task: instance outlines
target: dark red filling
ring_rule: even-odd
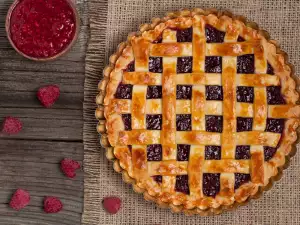
[[[268,118],[267,121],[266,127],[266,131],[269,132],[282,133],[284,128],[284,119],[274,119]]]
[[[191,115],[189,114],[177,114],[176,117],[176,125],[177,131],[190,131],[191,129]]]
[[[217,29],[210,25],[206,25],[205,27],[206,39],[207,43],[220,43],[224,42],[225,32],[217,30]]]
[[[76,25],[75,15],[68,1],[64,0],[20,0],[12,12],[10,20],[10,31],[11,39],[19,50],[29,56],[37,58],[46,58],[54,56],[63,51],[72,41],[75,35]]]
[[[128,64],[126,69],[124,70],[127,72],[134,72],[135,70],[135,61],[133,61]]]
[[[162,183],[162,176],[161,175],[157,175],[152,177],[157,183]]]
[[[267,66],[267,74],[274,75],[274,71],[272,66],[268,63]]]
[[[237,59],[237,73],[244,74],[253,74],[254,72],[254,55],[252,54],[248,54],[246,55],[238,56]]]
[[[177,30],[176,34],[177,38],[177,42],[192,42],[192,38],[193,32],[192,26],[191,28],[179,30]]]
[[[151,72],[158,73],[162,73],[163,69],[162,62],[162,57],[149,57],[149,71]]]
[[[148,130],[161,130],[162,126],[162,115],[160,114],[155,114],[151,115],[146,115],[146,125]]]
[[[178,175],[180,176],[176,176],[175,191],[180,192],[187,194],[189,194],[190,193],[189,188],[188,179],[188,175]]]
[[[217,132],[222,133],[223,127],[223,116],[215,116],[211,115],[207,115],[205,116],[206,124],[206,131],[209,132]]]
[[[158,38],[157,36],[157,39],[152,42],[156,44],[157,43],[162,43],[162,36],[161,34]]]
[[[206,100],[223,100],[223,91],[222,86],[212,85],[210,86],[206,86]]]
[[[281,94],[281,86],[270,86],[268,87],[267,88],[267,100],[268,104],[272,105],[276,105],[285,104],[285,101],[282,95]]]
[[[268,160],[272,159],[275,154],[277,150],[277,148],[272,147],[264,146],[264,160],[266,161],[270,161]]]
[[[192,95],[192,86],[190,85],[177,85],[176,98],[179,99],[191,99]]]
[[[131,99],[132,97],[132,91],[133,85],[129,84],[124,84],[120,83],[117,88],[115,95],[115,98],[120,99]]]
[[[178,57],[177,60],[177,73],[191,73],[192,71],[192,66],[193,58],[191,57]]]
[[[162,161],[162,146],[159,144],[154,144],[152,145],[148,145],[147,148],[147,160],[150,161]]]
[[[220,160],[221,158],[221,146],[205,146],[205,160]]]
[[[222,57],[216,56],[206,56],[205,59],[205,72],[208,73],[222,73]]]
[[[189,159],[190,149],[190,145],[179,144],[178,146],[177,144],[177,161],[188,161]]]
[[[234,188],[236,189],[240,187],[241,185],[250,181],[251,179],[251,178],[250,174],[235,173],[235,184]]]
[[[156,86],[148,86],[147,89],[147,93],[146,98],[149,99],[158,99],[162,98],[162,86],[158,86],[154,85]]]
[[[247,118],[241,117],[237,117],[237,132],[250,131],[252,130],[253,120],[253,118]]]
[[[236,91],[237,101],[240,102],[253,103],[254,97],[254,88],[252,87],[238,86]]]
[[[207,196],[214,197],[219,193],[220,189],[220,174],[218,173],[204,173],[203,176],[203,194]]]
[[[131,125],[131,114],[122,114],[122,118],[125,128],[125,130],[132,130]]]
[[[238,37],[237,41],[240,42],[244,42],[245,40],[243,37],[239,36]]]
[[[249,159],[251,158],[250,151],[250,146],[246,145],[239,145],[241,146],[236,146],[235,159],[239,160],[244,159]]]

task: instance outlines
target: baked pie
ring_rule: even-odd
[[[297,137],[296,130],[299,124],[300,106],[296,104],[298,97],[290,65],[286,62],[284,54],[266,32],[258,29],[254,23],[248,22],[242,17],[234,16],[227,12],[220,12],[213,10],[206,11],[196,9],[192,11],[185,10],[177,13],[171,13],[163,19],[154,19],[152,24],[142,26],[140,33],[130,35],[127,42],[120,45],[119,52],[111,57],[111,65],[104,70],[105,79],[98,85],[101,92],[97,99],[99,107],[95,114],[99,119],[104,111],[105,121],[100,121],[98,128],[102,133],[102,142],[108,149],[107,157],[115,159],[114,169],[123,172],[124,179],[133,183],[136,191],[144,193],[146,199],[155,200],[160,206],[169,206],[175,211],[205,215],[216,214],[255,197],[264,190],[270,187],[272,182],[281,171]]]

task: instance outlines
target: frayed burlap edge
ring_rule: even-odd
[[[87,225],[98,225],[101,218],[100,219],[99,205],[101,204],[100,187],[99,185],[100,181],[100,151],[98,134],[96,131],[95,107],[96,109],[95,99],[98,93],[98,89],[97,86],[102,77],[102,71],[104,67],[105,55],[106,32],[107,16],[108,3],[107,0],[92,0],[88,2],[88,6],[90,30],[90,36],[86,55],[85,74],[84,96],[83,113],[84,123],[83,130],[84,152],[84,170],[85,174],[84,181],[84,206],[82,218],[82,224]]]

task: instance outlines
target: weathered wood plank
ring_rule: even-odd
[[[0,124],[4,116],[10,115],[18,117],[22,120],[24,127],[20,134],[13,136],[0,135],[0,225],[27,225],[31,224],[38,225],[80,225],[83,202],[83,172],[78,170],[77,177],[73,180],[64,176],[59,167],[59,163],[62,158],[69,157],[79,161],[82,165],[83,155],[82,130],[82,113],[84,70],[84,63],[88,37],[88,13],[86,0],[77,0],[77,6],[81,19],[81,26],[78,40],[69,53],[54,62],[39,63],[28,60],[19,55],[10,45],[6,37],[4,25],[6,13],[13,0],[0,0]],[[59,84],[61,91],[61,95],[59,99],[51,109],[44,109],[36,98],[36,92],[39,87],[48,84]],[[14,211],[7,206],[12,193],[18,188],[27,189],[31,195],[31,204],[20,212]],[[64,204],[64,210],[57,214],[47,214],[43,212],[42,204],[43,198],[48,195],[58,196]]]
[[[0,119],[2,120],[5,116],[9,115],[14,116],[20,118],[23,124],[23,130],[18,134],[10,136],[6,135],[2,135],[2,138],[13,139],[27,139],[50,140],[63,140],[82,141],[82,129],[83,125],[82,120],[82,110],[59,109],[61,110],[38,108],[40,109],[35,109],[25,108],[21,109],[7,108],[0,108]]]
[[[34,108],[42,108],[42,107],[36,96],[36,92],[25,92],[27,91],[21,92],[5,91],[1,91],[0,94],[0,108],[8,107],[23,108],[29,107]],[[83,93],[68,93],[62,92],[57,102],[54,104],[52,108],[57,109],[63,109],[61,108],[70,109],[82,109],[83,95]]]
[[[20,212],[16,212],[9,208],[7,204],[0,204],[0,214],[1,218],[0,220],[0,224],[7,225],[30,225],[28,224],[41,225],[43,224],[48,225],[79,225],[81,220],[81,215],[72,211],[68,211],[68,206],[65,206],[65,209],[59,213],[55,214],[47,214],[42,211],[41,205],[43,200],[42,196],[36,200],[36,206],[28,206]]]
[[[58,196],[80,203],[82,199],[83,195],[82,193],[83,189],[83,184],[81,181],[83,176],[81,172],[77,172],[78,174],[75,180],[68,180],[64,177],[59,179],[58,176],[54,177],[38,176],[33,176],[25,175],[25,172],[21,173],[13,176],[9,175],[2,175],[0,181],[3,184],[0,184],[0,190],[3,189],[8,192],[12,192],[18,188],[23,188],[27,190],[31,193],[37,192],[42,196],[51,195]],[[5,198],[12,196],[8,193],[7,195],[1,195],[0,203],[4,200],[5,202],[10,201]],[[49,169],[53,169],[50,164],[47,168],[43,167],[40,168],[36,167],[36,170],[42,170],[43,168],[45,174]],[[13,169],[19,170],[22,168],[20,167]],[[58,174],[61,174],[60,170]]]
[[[66,142],[58,141],[60,142],[50,141],[37,141],[15,140],[6,140],[0,139],[0,157],[1,161],[6,161],[10,160],[28,162],[53,163],[58,163],[62,158],[66,158],[70,157],[75,160],[82,161],[83,157],[83,143],[79,142]]]
[[[0,68],[4,70],[9,70],[13,67],[15,70],[34,71],[38,71],[45,72],[43,71],[56,72],[67,72],[71,73],[80,72],[84,73],[84,67],[82,63],[78,63],[78,61],[68,61],[61,59],[61,60],[44,63],[42,64],[44,65],[38,65],[36,62],[25,59],[21,56],[16,56],[15,58],[7,59],[1,59],[0,64]]]
[[[73,92],[82,93],[84,78],[81,73],[61,73],[45,72],[23,71],[19,71],[16,70],[12,71],[0,71],[0,88],[1,92],[4,91],[10,92],[23,91],[36,91],[39,87],[50,84],[58,84],[62,92]]]
[[[65,157],[71,157],[82,164],[83,156],[82,143],[64,142],[31,141],[7,140],[0,140],[0,169],[1,173],[0,180],[0,224],[43,224],[42,221],[46,224],[80,224],[80,215],[82,211],[83,201],[83,172],[79,170],[75,179],[66,178],[60,170],[59,165],[60,160]],[[31,200],[30,205],[20,212],[16,212],[8,207],[8,203],[11,195],[18,188],[23,188],[29,191],[31,195]],[[45,214],[42,210],[42,202],[44,196],[56,196],[61,199],[64,205],[64,209],[61,213],[52,215]]]

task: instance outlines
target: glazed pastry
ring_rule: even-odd
[[[115,159],[115,170],[123,172],[125,180],[133,182],[135,190],[144,192],[145,198],[153,200],[162,206],[170,206],[173,210],[204,215],[221,213],[223,209],[228,209],[258,195],[263,190],[270,186],[271,182],[285,164],[286,158],[292,151],[292,145],[297,138],[296,129],[299,124],[300,106],[296,104],[298,97],[290,65],[286,62],[284,54],[277,46],[275,41],[269,40],[267,33],[258,29],[253,23],[248,23],[241,17],[232,16],[228,13],[196,9],[192,11],[182,11],[178,13],[172,13],[162,20],[155,19],[151,25],[141,26],[141,32],[130,36],[127,43],[121,45],[118,53],[111,58],[112,64],[104,70],[105,80],[98,86],[103,90],[96,101],[104,106],[105,123],[99,123],[98,130],[107,134],[102,137],[103,142],[108,144],[108,156]],[[101,105],[96,114],[100,115]]]

